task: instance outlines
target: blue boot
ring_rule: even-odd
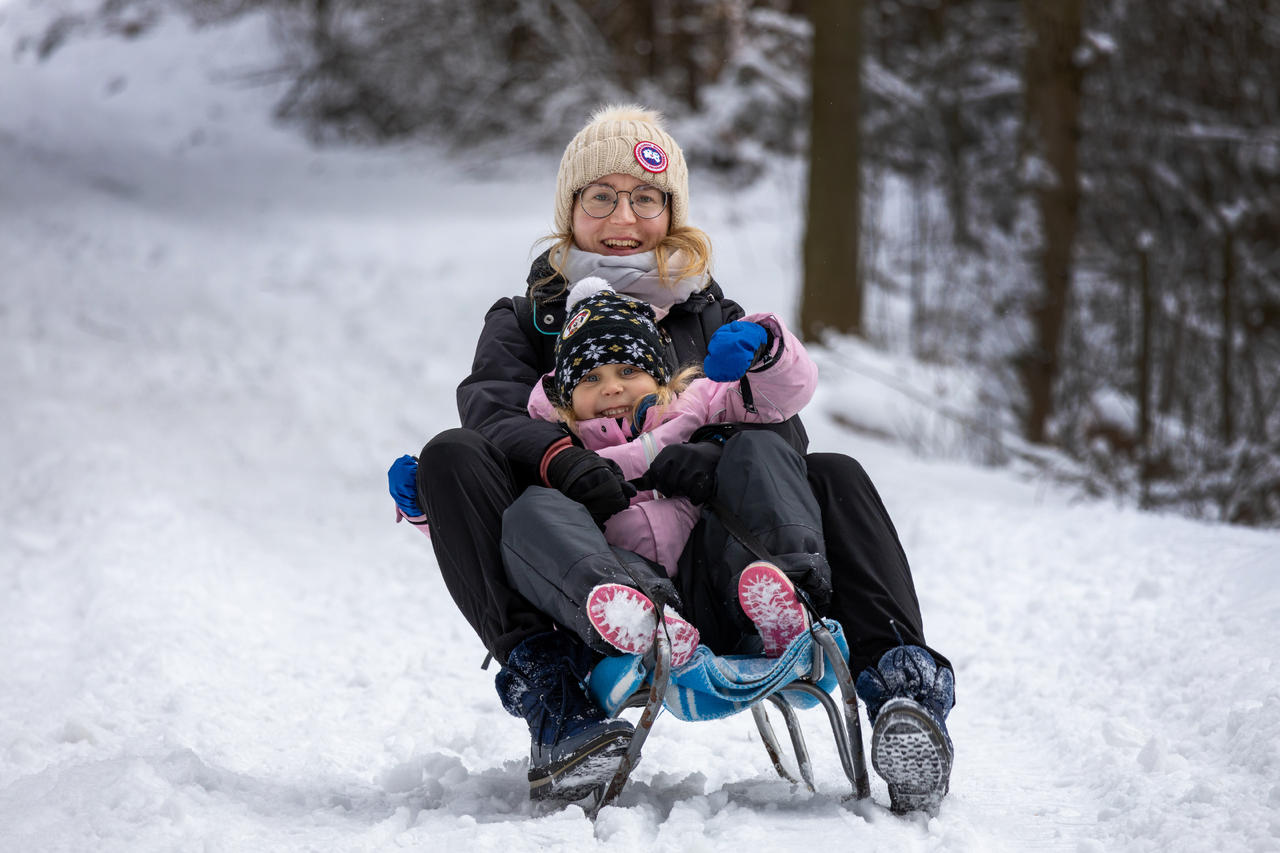
[[[495,684],[505,710],[527,721],[531,737],[531,754],[528,774],[531,800],[550,806],[565,805],[602,794],[618,767],[635,731],[627,720],[610,718],[589,696],[584,683],[595,660],[591,652],[576,636],[562,630],[528,637],[508,655],[507,665],[496,675]]]
[[[865,669],[857,677],[856,690],[866,704],[869,718],[873,725],[872,744],[872,763],[877,772],[888,784],[892,811],[899,813],[919,810],[935,813],[948,790],[954,750],[944,721],[954,703],[954,676],[950,668],[939,666],[927,649],[906,645],[891,649],[882,656],[875,667]]]

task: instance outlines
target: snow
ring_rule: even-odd
[[[825,382],[807,417],[815,448],[853,453],[878,483],[912,561],[931,642],[955,661],[958,704],[950,720],[957,753],[951,793],[936,818],[891,816],[883,783],[873,777],[873,804],[853,804],[819,710],[804,713],[819,791],[796,790],[776,777],[746,714],[715,724],[659,720],[628,790],[593,823],[576,809],[534,818],[526,801],[526,727],[500,709],[479,643],[451,604],[422,535],[394,520],[383,474],[390,462],[456,421],[453,398],[488,304],[521,288],[535,239],[550,230],[555,157],[519,152],[491,165],[448,160],[429,148],[317,152],[267,121],[275,90],[235,85],[239,74],[269,64],[259,22],[195,31],[172,19],[134,41],[83,37],[43,61],[8,48],[32,5],[0,4],[0,273],[0,514],[0,851],[238,851],[806,849],[816,844],[861,850],[1263,851],[1280,849],[1280,534],[1196,522],[1082,500],[1045,481],[963,463],[945,435],[916,457],[883,434],[930,433],[935,418],[913,398],[843,364],[861,345],[814,348]],[[759,187],[730,190],[694,179],[695,217],[717,244],[717,278],[747,307],[795,315],[798,173],[781,166]],[[861,409],[884,429],[852,432],[844,425]]]
[[[593,624],[599,626],[601,635],[617,648],[634,653],[642,653],[648,650],[652,644],[657,626],[652,603],[634,591],[617,583],[595,588],[587,601]]]

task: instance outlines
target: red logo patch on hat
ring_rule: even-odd
[[[565,323],[561,337],[566,339],[574,334],[584,324],[591,315],[590,308],[583,308]]]
[[[651,173],[660,173],[666,170],[668,166],[668,157],[664,150],[654,142],[648,141],[641,141],[636,144],[633,150],[635,158],[642,169]]]

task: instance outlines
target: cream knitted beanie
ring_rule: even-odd
[[[558,172],[555,206],[555,226],[558,233],[569,233],[572,229],[574,194],[597,179],[612,173],[626,174],[647,182],[669,194],[672,228],[686,225],[688,216],[688,170],[681,150],[675,141],[663,128],[661,114],[637,105],[608,105],[596,111],[588,123],[571,141],[566,148]]]

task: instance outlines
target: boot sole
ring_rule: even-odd
[[[598,793],[603,795],[603,789],[612,778],[628,748],[632,737],[632,730],[616,729],[604,732],[585,744],[568,760],[559,765],[530,769],[528,773],[530,799],[541,806],[558,805],[565,806]]]
[[[596,586],[588,596],[586,609],[589,621],[597,633],[610,645],[627,654],[647,654],[652,647],[656,625],[655,609],[651,601],[640,592],[620,584],[608,583]],[[671,645],[673,668],[679,668],[689,661],[697,649],[700,639],[697,628],[673,611],[664,611],[664,626]],[[625,608],[632,608],[655,626],[644,633],[635,631],[634,619],[623,620],[624,624],[618,625],[610,619],[611,611],[619,602]]]
[[[794,585],[781,569],[769,562],[757,561],[748,565],[739,577],[738,598],[740,607],[755,626],[763,642],[765,657],[778,658],[796,637],[805,632],[809,626],[808,616],[796,593]]]
[[[586,608],[589,621],[598,634],[613,647],[627,654],[645,654],[652,647],[656,621],[653,603],[639,591],[623,585],[614,583],[604,583],[592,589],[587,599]]]
[[[880,711],[873,732],[871,748],[873,765],[876,771],[888,784],[892,811],[899,813],[918,811],[936,812],[949,788],[949,779],[953,757],[945,737],[928,713],[917,703],[909,699],[899,698],[888,701]]]
[[[664,612],[664,625],[671,647],[671,665],[673,669],[678,669],[686,664],[692,658],[700,643],[700,634],[696,627],[673,611],[668,610]]]

